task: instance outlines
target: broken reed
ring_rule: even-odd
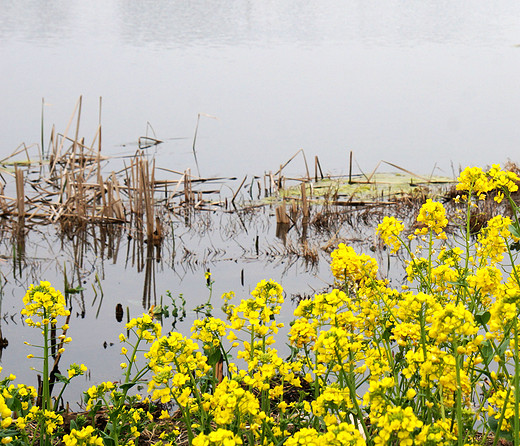
[[[162,238],[163,232],[159,209],[159,201],[156,197],[159,187],[164,191],[165,199],[161,200],[161,208],[172,210],[184,207],[205,205],[201,192],[195,192],[192,187],[192,176],[188,168],[179,180],[155,181],[155,159],[149,161],[145,151],[140,148],[129,160],[129,165],[119,172],[111,171],[105,178],[104,173],[107,158],[101,155],[101,123],[97,128],[91,144],[86,145],[84,138],[79,139],[82,100],[80,96],[63,134],[57,133],[53,125],[46,158],[42,157],[42,152],[37,149],[38,160],[31,159],[30,152],[34,147],[22,145],[10,156],[0,161],[0,170],[8,176],[13,177],[16,188],[15,199],[5,195],[7,181],[0,181],[0,212],[3,217],[17,216],[29,222],[48,223],[60,222],[70,226],[83,226],[89,223],[130,223],[146,233],[148,239],[156,243]],[[176,185],[174,193],[169,194],[168,185]],[[14,165],[14,174],[4,168]],[[27,159],[22,161],[18,159],[20,154],[25,154]],[[184,184],[184,191],[176,192],[180,184]],[[173,203],[177,197],[181,197],[180,204]],[[154,139],[154,145],[161,142]],[[152,138],[144,137],[148,141]]]
[[[139,149],[125,160],[123,170],[105,172],[109,159],[101,154],[102,127],[100,118],[93,139],[89,145],[79,134],[83,99],[80,96],[63,134],[58,133],[53,125],[46,158],[37,147],[35,161],[30,156],[33,146],[20,145],[11,156],[0,161],[0,167],[14,165],[14,174],[3,169],[6,174],[14,177],[16,188],[16,198],[5,196],[6,184],[0,181],[0,210],[4,217],[18,216],[23,222],[59,223],[68,227],[83,227],[89,223],[100,224],[126,224],[138,232],[146,234],[147,239],[154,244],[159,243],[163,236],[162,218],[165,212],[184,213],[186,225],[190,224],[192,210],[203,210],[228,209],[228,199],[222,200],[219,190],[195,190],[195,186],[226,178],[202,178],[193,176],[189,168],[182,172],[156,167],[154,159],[147,156],[146,147],[162,143],[159,139],[146,136],[139,139]],[[307,227],[311,222],[311,204],[354,207],[389,203],[388,197],[358,198],[357,188],[345,195],[339,192],[341,182],[345,183],[344,178],[337,178],[337,186],[331,185],[332,177],[325,177],[318,156],[314,160],[314,178],[312,178],[304,151],[300,149],[274,173],[270,172],[263,176],[263,188],[265,201],[261,201],[262,177],[253,177],[250,184],[246,184],[247,174],[232,194],[230,202],[233,207],[231,212],[282,203],[276,210],[277,223],[289,226],[294,225],[300,206],[302,215],[302,239],[306,238]],[[382,161],[370,175],[352,176],[353,156],[350,152],[348,185],[374,184],[377,180],[375,173]],[[283,171],[299,154],[303,159],[306,175],[302,178],[288,178]],[[236,207],[236,199],[243,190],[248,188],[252,204]],[[173,180],[156,180],[157,169],[181,176]],[[289,215],[285,209],[285,200],[292,202]],[[291,189],[286,186],[292,181],[299,185]],[[27,160],[19,161],[14,158],[24,154]],[[390,163],[386,163],[403,171],[413,176],[410,172]],[[253,192],[257,186],[258,194],[254,197]],[[322,188],[332,189],[324,194]],[[320,210],[322,222],[325,212]],[[101,119],[101,100],[99,114]]]

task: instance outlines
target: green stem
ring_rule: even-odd
[[[466,211],[466,234],[465,241],[466,247],[465,268],[466,272],[468,269],[470,253],[470,243],[471,229],[470,225],[471,209],[471,204],[472,192],[471,188],[468,192]]]
[[[515,317],[513,322],[514,326],[514,341],[515,353],[514,358],[515,362],[514,383],[514,409],[515,413],[514,426],[514,445],[520,445],[520,418],[519,420],[520,414],[519,406],[520,402],[520,374],[519,351],[518,320],[517,322],[518,317]]]
[[[138,347],[142,339],[142,337],[138,337],[137,341],[133,349],[131,357],[129,361],[129,362],[125,376],[125,382],[123,383],[127,384],[129,382],[130,378],[131,370],[134,364],[135,359],[138,349]],[[126,396],[126,391],[125,394]]]
[[[42,394],[42,410],[52,410],[50,397],[49,380],[49,335],[48,324],[45,324],[43,328],[44,345],[43,348],[43,371]],[[42,421],[40,427],[40,445],[50,446],[50,440],[46,430],[45,422]],[[45,312],[43,319],[48,318]]]
[[[49,347],[48,330],[48,326],[44,324],[43,334],[44,338],[43,359],[43,373],[42,396],[42,410],[50,410],[51,408],[50,400],[49,381]]]
[[[58,396],[55,401],[55,402],[53,409],[55,413],[58,409],[59,401],[60,401],[65,389],[70,381],[70,378],[69,381],[63,385],[61,390]]]
[[[173,397],[177,405],[178,406],[184,420],[187,431],[189,443],[190,446],[195,436],[192,429],[192,425],[189,407],[187,410],[181,405],[177,399],[177,398]]]
[[[369,443],[367,444],[371,444],[370,440],[370,435],[364,419],[362,411],[357,401],[356,391],[353,387],[351,380],[347,380],[347,386],[348,386],[351,399],[354,405],[358,420],[361,424],[365,437]]]
[[[402,244],[405,248],[411,260],[415,267],[415,272],[416,270],[419,275],[422,283],[427,286],[426,291],[430,293],[431,293],[431,284],[429,280],[427,281],[423,273],[418,266],[416,260],[416,256],[411,251],[410,247],[398,236],[397,237],[398,239]]]
[[[460,361],[461,357],[457,351],[458,343],[457,341],[454,341],[454,351],[456,371],[456,383],[457,387],[456,392],[456,409],[457,429],[458,445],[463,446],[464,444],[463,426],[462,419],[462,390],[461,386],[460,365]]]
[[[432,269],[432,264],[433,244],[433,229],[430,229],[429,232],[428,253],[428,278],[427,276],[428,281],[428,285],[431,291],[432,277],[431,273]]]
[[[500,434],[502,424],[504,419],[511,390],[511,387],[509,387],[504,400],[505,400],[503,408],[501,412],[501,414],[497,424],[497,428],[495,434],[495,438],[492,446],[496,446],[500,437],[499,432]]]
[[[423,363],[425,363],[428,357],[427,351],[426,340],[426,328],[425,313],[426,309],[424,304],[421,304],[421,310],[419,315],[420,325],[421,347],[423,354]],[[423,392],[421,392],[421,405],[424,411],[426,408],[426,414],[429,410],[426,404],[427,395]],[[430,394],[431,397],[431,391]]]

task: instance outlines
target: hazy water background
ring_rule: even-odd
[[[0,0],[0,158],[7,156],[21,143],[40,142],[41,101],[44,96],[44,139],[47,143],[52,123],[63,132],[79,95],[84,95],[80,134],[91,140],[98,124],[98,98],[102,95],[103,151],[108,156],[135,151],[138,137],[145,135],[148,121],[165,144],[157,147],[157,164],[174,170],[195,169],[191,149],[198,113],[206,113],[219,119],[201,118],[197,142],[199,164],[202,176],[259,174],[276,169],[301,147],[309,156],[318,155],[325,172],[346,173],[349,149],[363,170],[371,170],[381,158],[418,172],[452,174],[451,163],[483,165],[517,158],[520,141],[520,3],[516,1],[424,1],[322,0],[295,1],[249,0],[226,1],[96,0],[16,1]],[[119,361],[117,335],[125,328],[113,320],[116,302],[129,307],[133,318],[142,311],[143,274],[124,255],[130,243],[123,235],[118,261],[100,259],[91,250],[84,270],[85,301],[75,300],[70,335],[74,338],[64,361],[85,362],[92,370],[92,381],[85,381],[83,388],[106,379],[117,379]],[[275,239],[273,226],[256,224],[240,236],[175,227],[176,247],[184,246],[203,257],[216,252],[211,265],[214,276],[216,304],[221,293],[233,289],[243,298],[261,278],[281,280],[289,294],[312,292],[331,278],[325,267],[309,271],[297,264],[291,267],[269,254]],[[27,236],[25,269],[19,274],[10,260],[13,245],[7,238],[0,246],[0,266],[4,279],[0,326],[11,344],[3,353],[1,365],[27,382],[32,379],[21,341],[38,335],[21,324],[19,313],[24,286],[43,277],[62,288],[64,267],[70,272],[73,247],[48,228]],[[160,263],[154,261],[157,295],[185,293],[189,309],[206,300],[202,262],[191,269],[167,248]],[[103,279],[104,301],[98,317],[91,287],[96,273]],[[304,169],[300,160],[289,167],[300,175]],[[254,254],[255,237],[259,235],[261,255]],[[79,388],[67,397],[79,400]],[[241,269],[245,269],[245,284],[240,283]]]
[[[369,171],[380,158],[426,173],[436,164],[451,174],[450,162],[484,164],[516,157],[520,140],[520,80],[520,4],[515,1],[452,1],[424,0],[419,2],[348,0],[267,1],[244,0],[226,1],[96,0],[16,1],[0,0],[0,154],[8,154],[21,142],[40,142],[40,99],[45,96],[46,133],[53,122],[63,130],[78,96],[83,93],[85,104],[82,131],[85,136],[93,135],[98,117],[98,97],[103,96],[104,150],[115,154],[123,143],[134,142],[145,133],[148,120],[160,139],[177,138],[161,148],[160,154],[171,168],[184,169],[192,160],[189,154],[198,112],[214,115],[218,120],[202,119],[198,144],[202,175],[234,175],[274,170],[300,147],[310,155],[318,154],[325,171],[346,172],[348,150],[352,150],[361,167]]]

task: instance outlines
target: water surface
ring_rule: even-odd
[[[361,169],[370,170],[380,158],[426,173],[436,165],[451,174],[451,162],[485,164],[515,158],[520,139],[516,118],[520,113],[518,78],[520,71],[520,4],[514,1],[439,2],[361,1],[178,1],[66,1],[42,2],[1,0],[0,5],[0,55],[2,59],[0,102],[1,154],[8,154],[21,142],[40,142],[40,100],[45,96],[45,131],[54,122],[63,130],[78,96],[84,94],[83,134],[93,134],[98,118],[98,97],[103,96],[104,149],[116,154],[122,144],[134,142],[145,133],[148,120],[160,139],[178,138],[163,146],[160,154],[171,167],[183,169],[193,161],[189,155],[198,112],[218,117],[202,119],[198,141],[199,159],[203,175],[253,173],[274,170],[301,146],[310,156],[319,155],[325,169],[337,173],[346,172],[348,151],[352,149]]]
[[[483,165],[518,158],[520,102],[520,3],[516,1],[454,1],[293,0],[179,1],[153,0],[98,0],[0,1],[0,158],[6,157],[21,143],[41,142],[41,103],[45,97],[43,137],[46,146],[53,123],[63,133],[79,95],[84,95],[80,134],[92,140],[99,118],[98,103],[102,96],[103,152],[115,156],[135,152],[138,138],[153,130],[165,143],[148,152],[156,156],[158,165],[176,170],[196,169],[191,151],[198,113],[210,115],[201,117],[196,145],[201,175],[238,176],[275,171],[301,147],[309,158],[317,154],[326,173],[346,173],[349,150],[354,151],[355,169],[371,171],[381,158],[418,172],[448,174],[468,163]],[[241,224],[215,217],[207,230],[203,219],[190,228],[177,221],[173,226],[173,237],[159,259],[143,252],[140,267],[132,254],[132,241],[124,231],[110,254],[101,255],[91,238],[82,265],[78,268],[78,240],[49,227],[19,237],[4,231],[0,251],[2,289],[1,328],[10,345],[3,351],[2,366],[25,381],[33,379],[22,340],[36,340],[38,333],[24,326],[19,315],[24,288],[31,282],[46,278],[62,289],[65,270],[86,290],[74,297],[70,336],[74,339],[63,361],[86,362],[92,376],[67,397],[78,401],[80,390],[102,380],[118,378],[119,357],[117,339],[125,324],[113,321],[115,305],[121,302],[134,318],[171,289],[174,296],[184,292],[190,310],[207,299],[203,276],[209,264],[215,277],[216,307],[220,293],[233,289],[243,298],[262,279],[272,277],[284,284],[288,295],[311,293],[330,282],[326,253],[321,254],[320,268],[310,269],[282,257],[281,241],[274,236],[273,216],[267,216],[269,223],[249,219],[249,230],[236,237],[230,229]],[[289,165],[288,170],[301,175],[305,169],[300,158]],[[105,300],[95,300],[96,273],[100,278]],[[142,302],[147,287],[153,270],[153,299]],[[16,264],[23,243],[24,262]],[[178,327],[189,332],[189,321]],[[369,249],[371,233],[362,249]],[[256,236],[260,237],[259,253],[255,246]],[[290,321],[290,305],[283,317]]]

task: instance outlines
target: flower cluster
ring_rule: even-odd
[[[26,323],[30,326],[38,326],[36,327],[46,326],[50,324],[54,326],[57,324],[57,316],[67,316],[71,313],[66,308],[66,304],[65,299],[61,292],[52,287],[48,281],[41,281],[38,286],[30,285],[23,299],[25,307],[21,312],[23,316],[37,316],[42,321],[34,321],[30,318],[26,318]]]
[[[142,317],[133,319],[128,323],[126,325],[127,330],[135,330],[137,337],[143,339],[149,343],[153,342],[156,339],[161,336],[161,324],[153,321],[152,317],[148,314],[143,314]]]
[[[148,385],[148,391],[153,392],[152,399],[158,399],[163,403],[167,403],[173,398],[181,407],[188,407],[193,398],[191,386],[195,377],[199,378],[203,376],[209,371],[210,367],[207,363],[207,358],[199,350],[199,346],[191,339],[185,337],[178,333],[171,333],[170,335],[159,338],[151,345],[149,352],[145,355],[149,362],[149,366],[154,374]]]
[[[206,350],[220,346],[222,338],[226,337],[226,323],[218,318],[209,317],[201,320],[199,319],[195,320],[191,330],[193,333],[192,338],[203,342],[204,348]]]
[[[520,179],[513,171],[503,171],[499,164],[494,164],[488,172],[484,172],[481,168],[475,167],[467,167],[460,175],[458,179],[457,190],[465,192],[468,194],[475,194],[481,200],[485,198],[486,194],[497,189],[497,194],[494,200],[500,203],[503,199],[505,194],[509,194],[518,190],[518,186]],[[467,198],[467,194],[463,197]]]
[[[434,231],[438,239],[446,239],[447,237],[444,230],[448,223],[446,216],[446,211],[444,207],[441,203],[433,201],[432,199],[427,199],[426,203],[422,205],[419,214],[417,218],[417,222],[422,225],[422,228],[414,230],[416,235],[425,235],[430,231]]]
[[[377,424],[381,428],[375,439],[375,445],[386,445],[394,443],[405,446],[420,445],[425,443],[424,433],[420,431],[416,434],[417,431],[422,428],[423,422],[419,420],[410,407],[403,408],[399,406],[396,407],[388,406],[384,414],[377,419]]]
[[[254,426],[259,427],[261,420],[259,402],[252,392],[244,389],[238,381],[234,379],[230,380],[226,377],[217,387],[212,395],[206,395],[206,402],[204,406],[208,413],[214,417],[216,425],[225,427],[237,422],[242,424],[242,428],[245,428],[247,420],[252,419],[255,421]]]
[[[92,426],[87,426],[79,430],[75,428],[71,430],[70,434],[64,436],[63,439],[65,446],[103,446],[103,441],[101,437],[94,434],[95,430]]]
[[[382,445],[471,445],[487,443],[490,438],[511,440],[520,445],[520,269],[516,261],[519,239],[517,207],[510,195],[518,189],[518,177],[495,166],[487,172],[475,167],[462,171],[457,189],[464,193],[467,219],[478,202],[493,190],[498,201],[507,196],[513,216],[494,215],[484,226],[450,224],[449,238],[445,231],[449,223],[445,206],[430,199],[421,207],[416,220],[405,229],[405,222],[385,216],[376,233],[393,253],[406,250],[406,284],[394,289],[390,278],[382,278],[375,259],[342,243],[331,255],[331,269],[336,283],[333,289],[299,301],[288,334],[290,356],[282,355],[275,346],[284,324],[277,322],[284,300],[284,289],[272,280],[260,282],[246,299],[234,304],[234,292],[223,295],[225,320],[212,317],[209,300],[203,318],[194,321],[190,337],[174,331],[161,336],[161,325],[148,313],[126,324],[131,335],[120,335],[124,383],[106,381],[86,391],[87,410],[92,418],[98,409],[105,408],[109,419],[104,431],[91,425],[73,428],[62,440],[66,446],[101,445],[104,439],[112,444],[136,445],[144,428],[154,421],[139,394],[130,396],[127,390],[146,383],[151,401],[176,407],[176,420],[163,406],[160,419],[177,425],[161,433],[155,446],[172,446],[181,432],[193,446],[276,445]],[[55,436],[62,421],[58,413],[34,405],[35,389],[13,385],[11,377],[0,382],[0,437],[4,444],[19,440],[30,425],[38,421],[44,435]],[[38,315],[43,332],[60,315],[67,314],[59,293],[44,281],[26,294],[24,315]],[[85,365],[72,364],[67,373],[70,379],[85,372]],[[145,345],[144,364],[137,366],[141,343]],[[208,272],[205,278],[211,293],[213,281]],[[407,238],[400,237],[406,231],[413,234]]]
[[[350,285],[362,285],[376,278],[378,268],[377,263],[373,258],[365,254],[357,254],[352,247],[340,243],[337,249],[331,254],[332,258],[331,267],[332,273],[336,280],[342,283],[346,283]]]
[[[404,229],[403,221],[398,220],[394,217],[385,216],[381,224],[377,228],[376,232],[381,238],[386,245],[390,247],[392,253],[396,253],[400,248],[402,246],[402,242],[399,238],[399,236]]]
[[[240,437],[235,434],[231,431],[222,428],[218,428],[217,430],[208,434],[201,433],[197,437],[193,439],[192,446],[235,446],[242,445],[243,443]]]

